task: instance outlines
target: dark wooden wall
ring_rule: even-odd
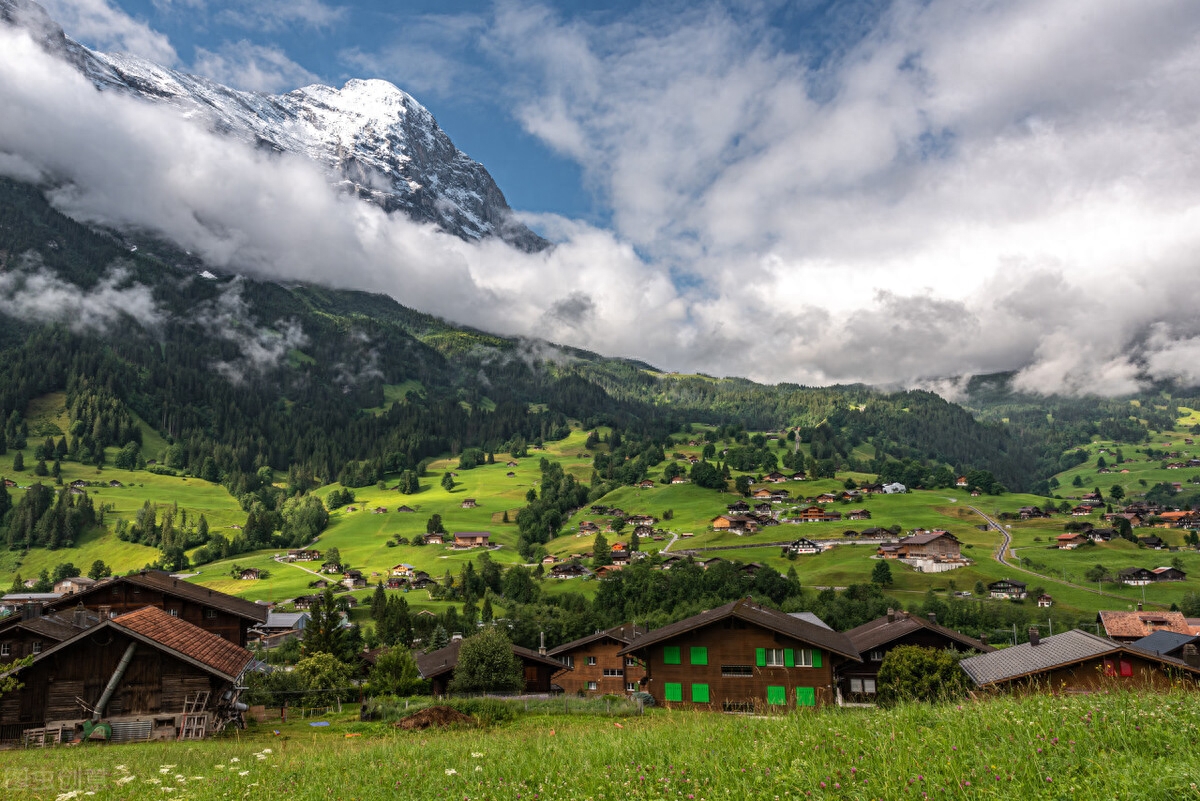
[[[627,691],[625,686],[627,682],[639,682],[645,675],[645,669],[640,665],[626,667],[624,656],[618,656],[617,651],[624,647],[623,643],[605,638],[589,643],[566,652],[556,654],[555,659],[570,656],[574,658],[574,668],[559,675],[555,682],[569,694],[583,693],[592,695],[607,694],[624,695]],[[610,677],[604,676],[604,668],[623,670],[622,676]],[[597,682],[597,690],[587,690],[589,680]],[[586,659],[590,656],[596,658],[596,665],[589,666]]]
[[[179,618],[243,647],[247,645],[247,632],[251,622],[240,616],[159,590],[136,586],[125,582],[113,582],[111,586],[107,584],[79,597],[85,607],[94,612],[100,612],[102,607],[109,607],[114,616],[149,606],[153,606],[169,612],[174,610]]]

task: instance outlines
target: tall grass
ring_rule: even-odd
[[[96,798],[433,799],[758,799],[912,799],[937,798],[1074,799],[1200,799],[1200,761],[1195,757],[1200,700],[1195,694],[1139,695],[1117,693],[1084,697],[1036,696],[932,707],[912,704],[886,711],[830,710],[764,718],[658,710],[638,718],[533,715],[492,728],[404,733],[386,724],[349,721],[318,729],[292,724],[278,736],[262,728],[208,742],[72,748],[6,753],[0,756],[0,776],[7,799],[56,799],[71,791],[94,792]]]

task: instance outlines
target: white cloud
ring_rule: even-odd
[[[346,15],[346,7],[332,6],[317,0],[255,0],[254,2],[225,7],[216,13],[216,20],[249,29],[273,31],[295,25],[318,29],[327,29],[342,21]]]
[[[274,93],[283,92],[318,82],[318,77],[293,61],[279,47],[256,45],[244,39],[237,42],[226,42],[215,52],[197,47],[195,60],[192,67],[193,72],[237,89]]]
[[[474,48],[488,21],[481,14],[417,14],[405,19],[405,23],[392,42],[373,52],[357,47],[346,48],[339,55],[340,60],[364,77],[382,77],[417,95],[432,94],[460,101],[487,93],[495,77],[460,57],[465,49]]]
[[[579,162],[613,207],[615,231],[550,216],[535,219],[558,247],[528,256],[495,241],[471,245],[333,191],[316,166],[300,158],[261,153],[200,129],[168,109],[93,90],[82,78],[12,33],[0,33],[0,169],[60,181],[52,202],[75,217],[158,231],[225,269],[387,292],[410,306],[499,333],[535,336],[678,369],[816,384],[840,381],[908,382],[1021,367],[1017,385],[1031,391],[1124,392],[1146,377],[1192,376],[1188,363],[1200,339],[1191,306],[1200,293],[1200,164],[1193,157],[1200,124],[1188,100],[1200,90],[1200,8],[1179,1],[1143,6],[1096,0],[1084,12],[1068,0],[973,5],[898,2],[875,29],[815,75],[803,57],[776,48],[751,9],[736,16],[708,6],[675,16],[599,25],[565,20],[536,7],[503,5],[477,40],[507,70],[501,75],[528,130]]]
[[[154,30],[145,22],[134,18],[106,0],[39,0],[41,4],[67,32],[71,37],[101,49],[134,54],[168,66],[177,63],[177,55],[167,36]]]
[[[84,289],[59,277],[45,266],[35,253],[21,257],[18,269],[0,272],[0,312],[27,322],[63,324],[76,333],[107,332],[122,319],[131,319],[147,329],[156,330],[164,323],[164,316],[148,287],[130,280],[127,269],[119,265],[113,265],[93,287]]]

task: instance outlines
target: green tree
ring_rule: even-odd
[[[444,533],[445,530],[443,524],[440,514],[435,513],[427,520],[426,529],[426,533]]]
[[[454,693],[512,692],[520,691],[524,686],[523,666],[512,650],[512,645],[500,628],[490,627],[463,641],[459,653],[458,665],[448,689]]]
[[[752,484],[753,484],[753,477],[746,474],[738,476],[735,480],[735,486],[736,492],[744,497],[749,497]]]
[[[1082,487],[1083,483],[1082,479],[1080,475],[1076,475],[1072,481],[1072,486],[1078,488]]]
[[[607,541],[602,532],[597,532],[594,539],[592,554],[592,562],[593,566],[598,567],[611,564],[612,560],[611,552]]]
[[[872,575],[871,579],[872,583],[877,584],[882,587],[887,587],[892,585],[893,581],[890,565],[886,560],[880,559],[876,563],[872,571]]]
[[[379,581],[373,593],[370,605],[370,611],[371,617],[377,624],[380,621],[386,608],[387,596],[383,586],[382,581]]]
[[[22,472],[25,468],[23,452],[18,451],[14,454],[12,469],[16,472]]]
[[[112,575],[111,568],[105,564],[101,559],[96,559],[92,564],[88,571],[87,576],[95,581]]]
[[[440,622],[431,634],[429,643],[425,653],[427,653],[438,650],[447,646],[450,642],[449,637],[445,628]]]
[[[450,472],[445,472],[441,480],[441,485],[447,492],[451,491],[455,485],[454,479]]]
[[[1115,484],[1110,488],[1109,495],[1112,500],[1119,503],[1125,496],[1125,492],[1123,488],[1120,484]]]
[[[1112,581],[1112,576],[1108,568],[1099,563],[1096,563],[1085,571],[1084,576],[1087,581],[1099,584],[1103,582]]]
[[[349,659],[353,654],[347,654],[348,638],[347,631],[343,626],[342,611],[331,589],[326,589],[309,610],[310,619],[306,626],[303,641],[303,651],[306,657],[321,654],[330,654],[336,659]]]
[[[35,476],[44,477],[49,476],[49,469],[44,459],[37,461],[33,471]]]
[[[977,596],[982,596],[986,594],[986,590],[985,586],[981,580],[977,580],[974,586],[974,594]]]
[[[420,676],[415,660],[408,648],[397,646],[388,649],[379,655],[368,677],[368,685],[372,694],[403,696],[415,695],[425,691],[427,684]]]
[[[493,623],[494,613],[492,606],[490,594],[485,596],[480,612],[480,619],[482,623],[487,624]]]
[[[296,665],[293,671],[301,687],[307,691],[304,697],[305,704],[311,706],[326,705],[332,702],[349,689],[353,671],[349,665],[341,661],[334,654],[324,651],[320,651],[301,659]],[[311,632],[306,631],[305,639],[306,644]]]
[[[916,646],[898,646],[887,653],[880,667],[877,679],[877,703],[884,708],[904,702],[931,702],[956,700],[965,697],[968,690],[966,675],[958,665],[964,655],[950,650],[940,650]]]

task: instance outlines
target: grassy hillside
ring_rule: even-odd
[[[1043,799],[1102,798],[1197,798],[1200,774],[1192,757],[1200,708],[1196,694],[1132,695],[1119,693],[1084,697],[1031,696],[934,707],[910,705],[891,710],[827,710],[757,718],[653,709],[643,717],[532,715],[483,731],[473,728],[405,732],[387,723],[359,723],[352,713],[321,718],[332,725],[314,729],[304,720],[256,726],[212,741],[18,751],[6,754],[3,774],[15,798],[69,798],[84,795],[138,800],[185,796],[196,801],[237,797],[305,799],[357,798],[568,799],[809,799],[1002,798]]]

